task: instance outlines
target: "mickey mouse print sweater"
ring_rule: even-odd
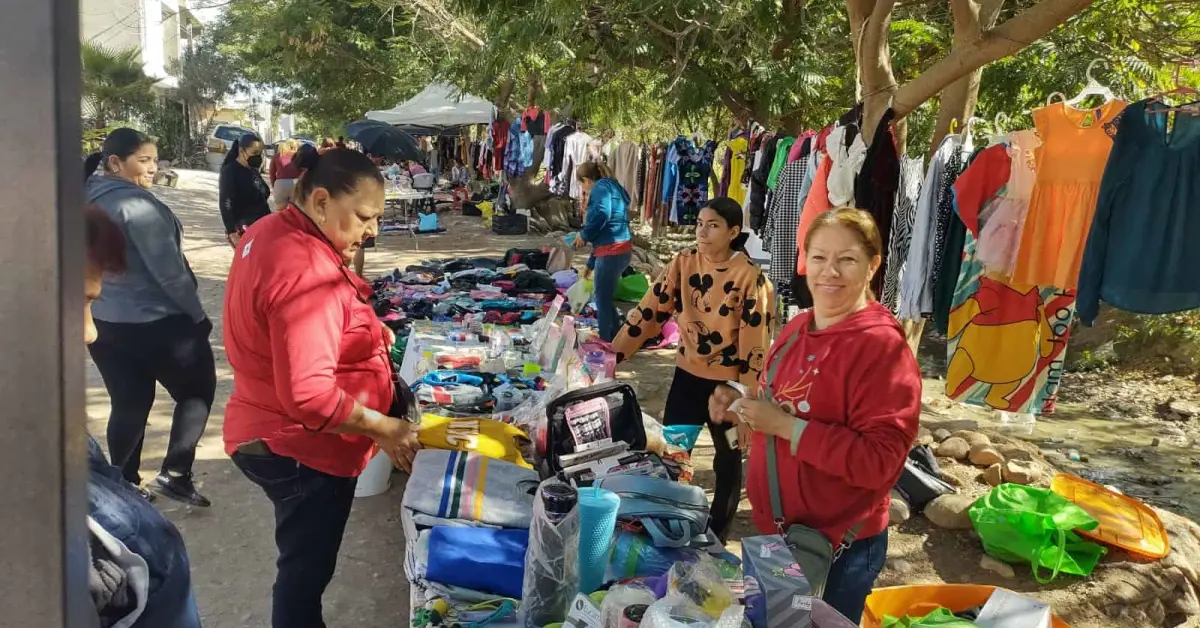
[[[637,306],[628,312],[625,323],[612,343],[621,362],[638,351],[646,341],[658,335],[666,322],[674,317],[682,337],[676,364],[691,374],[705,379],[738,381],[751,390],[756,389],[770,343],[774,320],[774,289],[766,274],[745,255],[740,253],[722,263],[710,262],[694,248],[681,252],[676,256]]]

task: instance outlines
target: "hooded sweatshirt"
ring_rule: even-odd
[[[584,223],[580,233],[583,240],[593,245],[594,249],[593,257],[615,256],[632,251],[628,209],[631,200],[628,194],[618,182],[609,178],[603,178],[596,182],[589,193]],[[594,267],[594,261],[590,258],[588,268]]]
[[[146,323],[182,313],[198,324],[206,318],[197,289],[197,281],[182,251],[182,225],[170,209],[150,192],[131,182],[116,177],[96,175],[89,178],[85,184],[87,200],[103,209],[121,229],[126,239],[126,256],[128,268],[123,274],[105,274],[101,295],[92,305],[93,316],[98,320],[111,323]]]
[[[836,546],[847,531],[862,522],[857,538],[866,538],[882,532],[888,524],[889,492],[899,477],[918,430],[922,384],[920,371],[899,324],[889,310],[875,302],[839,323],[819,331],[812,330],[813,312],[805,310],[782,329],[768,356],[762,379],[764,387],[784,410],[806,421],[793,455],[788,438],[774,439],[785,525],[800,524],[822,531]],[[776,533],[771,510],[764,434],[754,432],[746,484],[756,528],[763,534]],[[767,388],[767,372],[776,373]],[[770,368],[776,358],[779,366]]]

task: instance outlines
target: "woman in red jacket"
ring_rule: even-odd
[[[900,474],[918,429],[922,382],[919,368],[892,313],[876,301],[868,286],[881,265],[881,238],[871,215],[859,209],[843,208],[825,212],[813,223],[805,238],[809,286],[814,305],[784,326],[769,352],[760,385],[764,399],[742,399],[733,413],[726,411],[739,395],[732,386],[720,386],[709,400],[712,419],[745,424],[752,432],[747,485],[755,525],[762,534],[782,533],[794,523],[818,530],[845,549],[831,567],[823,599],[856,624],[860,621],[865,601],[886,560],[889,493]],[[766,448],[773,445],[778,475],[770,479]],[[773,514],[771,491],[778,490],[783,513]]]
[[[225,348],[234,374],[234,392],[226,408],[224,435],[226,450],[240,470],[262,489],[274,505],[278,571],[273,591],[273,627],[322,626],[321,596],[333,575],[357,480],[377,446],[407,471],[419,444],[398,386],[394,388],[388,336],[369,303],[370,287],[345,268],[365,238],[375,236],[384,206],[384,186],[378,170],[366,155],[349,149],[334,149],[324,154],[306,153],[291,205],[254,223],[237,245],[226,288],[224,319]]]

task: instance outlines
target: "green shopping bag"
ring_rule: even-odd
[[[620,278],[615,294],[614,300],[628,302],[638,302],[649,291],[650,283],[648,277],[642,273],[638,272]]]
[[[923,617],[915,617],[907,616],[900,618],[884,615],[880,628],[977,628],[976,624],[970,621],[956,617],[951,611],[945,608],[939,608],[933,612]]]
[[[1095,529],[1100,523],[1078,506],[1049,490],[1013,484],[1001,484],[974,503],[968,513],[987,553],[1000,560],[1010,563],[1031,563],[1034,578],[1044,584],[1053,580],[1061,573],[1088,576],[1108,550],[1102,546],[1082,539],[1073,533],[1074,529]],[[1050,577],[1043,579],[1040,569],[1051,569]]]

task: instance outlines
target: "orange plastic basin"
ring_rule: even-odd
[[[928,585],[912,585],[875,589],[866,600],[866,607],[861,624],[862,628],[880,628],[884,614],[895,617],[912,616],[924,616],[942,606],[956,613],[984,605],[998,587],[984,585],[962,584],[932,584]],[[1071,628],[1068,624],[1057,616],[1052,616],[1052,628]]]
[[[1154,511],[1140,501],[1114,492],[1102,486],[1073,475],[1060,473],[1052,479],[1051,490],[1077,505],[1099,521],[1100,525],[1093,530],[1076,530],[1076,533],[1108,545],[1122,549],[1152,559],[1161,559],[1169,553],[1168,536],[1160,519]]]

